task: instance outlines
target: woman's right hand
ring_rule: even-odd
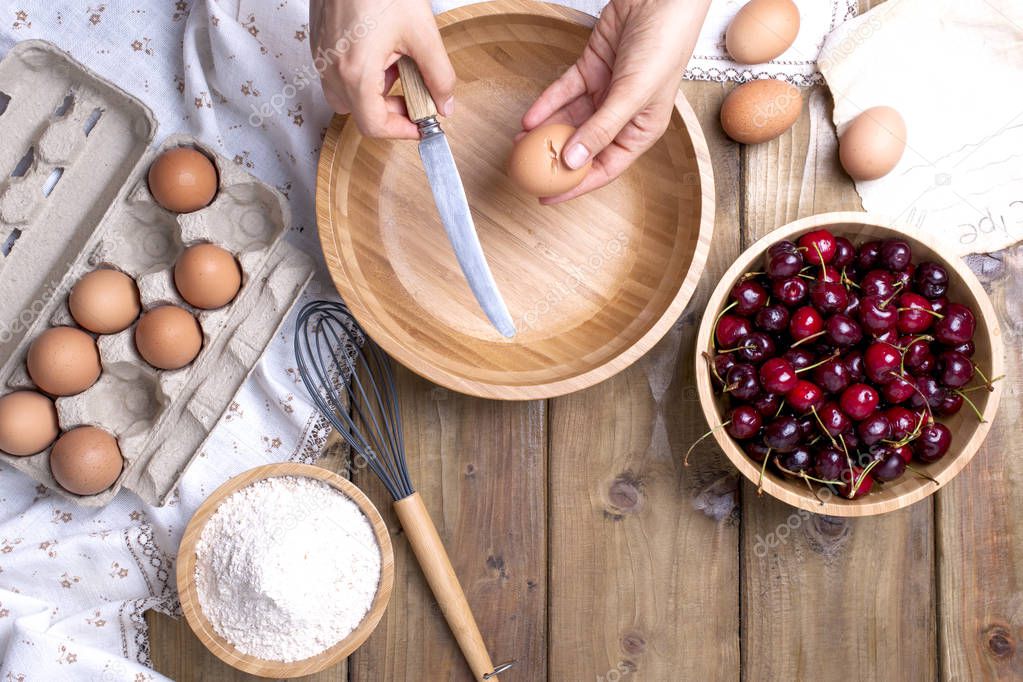
[[[397,78],[396,62],[403,54],[411,57],[418,66],[440,113],[448,117],[453,110],[453,94],[455,76],[427,0],[395,0],[381,8],[381,0],[310,0],[311,49],[327,102],[339,113],[350,113],[363,134],[370,137],[419,139],[417,126],[408,118],[403,98],[386,95]]]

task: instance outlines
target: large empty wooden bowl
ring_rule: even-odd
[[[372,633],[378,624],[390,599],[394,574],[394,557],[388,529],[379,512],[366,495],[352,483],[338,474],[314,465],[285,462],[256,467],[231,478],[212,493],[196,511],[185,530],[179,547],[176,576],[182,611],[189,625],[199,640],[217,657],[234,668],[258,676],[281,679],[311,675],[337,664],[358,648]],[[357,628],[344,638],[315,656],[294,662],[268,661],[241,652],[217,632],[202,611],[195,582],[196,547],[206,523],[227,497],[259,480],[287,476],[311,478],[325,482],[356,503],[369,521],[381,552],[381,575],[376,594],[367,613]],[[324,533],[323,542],[331,542],[329,530]],[[339,594],[337,599],[344,599],[345,595]]]
[[[989,377],[1000,377],[1004,371],[1004,350],[999,326],[991,303],[982,286],[964,262],[956,257],[946,258],[930,243],[921,240],[919,233],[906,231],[865,213],[839,212],[809,217],[779,228],[758,241],[745,251],[721,279],[708,304],[698,333],[696,349],[696,373],[698,393],[705,416],[711,426],[723,424],[727,407],[724,400],[715,393],[708,365],[701,352],[711,352],[716,319],[729,301],[730,290],[744,273],[759,270],[765,253],[772,244],[782,240],[796,240],[801,234],[825,227],[838,236],[845,236],[857,246],[872,239],[899,238],[912,245],[914,263],[933,261],[946,267],[950,278],[948,299],[969,306],[976,315],[974,363]],[[981,446],[996,413],[1003,382],[995,382],[993,392],[981,390],[969,394],[983,416],[984,423],[966,406],[953,417],[937,417],[953,432],[949,452],[939,461],[927,465],[914,461],[913,466],[922,476],[909,470],[897,481],[874,486],[872,492],[858,499],[850,500],[815,485],[823,494],[814,495],[803,480],[785,477],[768,467],[762,484],[765,492],[791,505],[814,512],[839,516],[864,516],[885,513],[907,506],[928,496],[951,481],[970,461]],[[741,473],[756,486],[760,480],[761,465],[753,461],[721,427],[713,430],[717,443]]]
[[[436,18],[458,77],[455,115],[442,121],[462,177],[483,249],[519,332],[506,340],[486,320],[464,279],[437,214],[415,142],[363,139],[353,122],[336,116],[327,132],[320,158],[317,192],[318,227],[323,250],[337,288],[363,327],[394,358],[432,381],[458,391],[490,398],[531,399],[555,396],[590,386],[622,370],[654,345],[680,316],[697,284],[709,250],[714,214],[711,163],[696,117],[680,93],[666,135],[614,184],[564,204],[548,207],[515,189],[506,176],[504,168],[523,114],[544,88],[576,60],[585,45],[595,19],[567,8],[518,0],[469,5]]]

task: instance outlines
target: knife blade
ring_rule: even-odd
[[[419,152],[438,212],[461,269],[477,302],[493,326],[504,336],[509,338],[515,335],[516,328],[491,272],[478,237],[462,182],[447,139],[437,120],[437,111],[415,63],[407,57],[401,57],[398,65],[410,117],[418,126],[420,134]]]

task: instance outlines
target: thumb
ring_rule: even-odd
[[[602,104],[578,129],[565,146],[564,161],[572,169],[580,168],[611,144],[619,133],[632,118],[641,105],[619,85],[613,84]]]
[[[407,37],[407,46],[409,55],[416,63],[435,103],[439,112],[446,117],[453,112],[453,94],[456,77],[439,33],[435,26],[431,26],[424,30],[418,30]]]

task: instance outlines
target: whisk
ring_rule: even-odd
[[[406,464],[401,415],[398,406],[396,384],[390,359],[364,332],[344,304],[330,301],[314,301],[304,306],[298,316],[295,334],[295,351],[300,375],[315,404],[354,451],[378,477],[395,501],[393,507],[432,590],[468,664],[477,680],[496,680],[498,674],[512,667],[511,662],[494,667],[460,584],[434,524],[420,496],[413,487]]]

